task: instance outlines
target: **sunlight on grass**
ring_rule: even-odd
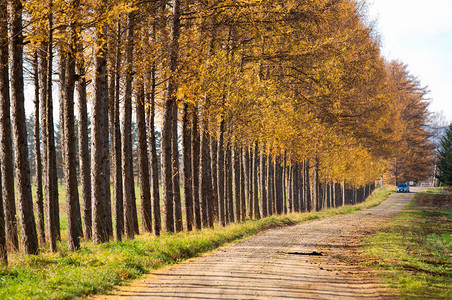
[[[370,265],[382,271],[382,275],[394,294],[404,298],[435,298],[452,299],[452,229],[450,219],[450,212],[442,211],[434,211],[418,210],[416,211],[406,211],[401,213],[388,224],[383,231],[365,239],[363,253],[368,257],[372,257]],[[443,192],[437,190],[424,192],[424,196]],[[413,200],[408,209],[416,209],[416,200]],[[415,196],[422,197],[422,193]]]

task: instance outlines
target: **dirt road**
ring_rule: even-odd
[[[372,271],[356,263],[356,259],[347,259],[353,256],[363,237],[378,230],[378,226],[396,214],[412,197],[414,193],[407,194],[395,194],[387,201],[378,207],[348,215],[267,231],[215,252],[163,271],[154,272],[145,279],[118,291],[115,296],[96,298],[97,299],[247,299],[296,299],[367,298],[371,299],[388,297],[384,288],[375,277]]]

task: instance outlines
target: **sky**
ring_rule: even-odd
[[[429,110],[433,112],[443,112],[448,122],[452,122],[452,15],[452,0],[368,0],[368,13],[370,20],[375,20],[377,29],[380,34],[382,45],[382,54],[389,60],[395,59],[407,64],[409,72],[418,78],[423,86],[427,86],[430,92],[427,97],[431,99]]]

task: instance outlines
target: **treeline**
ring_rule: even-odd
[[[34,254],[47,243],[50,251],[57,251],[57,241],[61,239],[59,210],[54,108],[58,100],[62,159],[66,196],[68,249],[79,249],[81,237],[96,243],[132,238],[141,231],[154,233],[188,231],[277,214],[316,210],[364,201],[393,158],[407,149],[414,152],[425,148],[428,142],[422,128],[427,113],[426,92],[401,63],[385,61],[380,53],[377,35],[367,23],[360,4],[350,0],[275,1],[185,0],[160,1],[88,0],[0,0],[0,19],[1,161],[3,208],[0,215],[0,247],[6,262],[7,252],[19,250],[15,197],[17,191],[21,246],[25,253]],[[24,68],[34,86],[34,128],[36,173],[30,174],[24,106]],[[134,191],[132,140],[132,120],[136,121],[137,149],[141,212]],[[31,174],[37,191],[34,212],[31,190]],[[161,133],[160,151],[156,144],[156,131]],[[53,99],[53,91],[58,88],[58,99]]]

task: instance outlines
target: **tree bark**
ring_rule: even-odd
[[[169,52],[168,61],[169,77],[167,81],[166,91],[166,95],[164,103],[164,111],[163,115],[161,156],[162,164],[162,190],[164,209],[164,229],[168,232],[174,232],[174,216],[173,211],[174,197],[172,187],[172,131],[172,127],[174,123],[173,116],[173,109],[176,109],[176,97],[175,93],[177,89],[174,74],[178,66],[179,52],[180,20],[180,0],[174,0],[172,9],[172,13]]]
[[[5,222],[5,218],[3,206],[3,196],[1,192],[0,194],[0,265],[2,265],[6,266],[8,263],[7,246],[6,241]],[[0,174],[0,186],[2,186],[2,178],[1,174]],[[2,4],[1,5],[1,0],[0,3],[0,9]],[[1,169],[0,167],[0,173],[1,173]]]
[[[152,203],[152,211],[153,215],[152,218],[153,227],[153,231],[156,236],[160,235],[161,229],[160,197],[159,190],[158,158],[156,147],[155,120],[155,90],[156,86],[155,69],[155,64],[153,64],[150,71],[150,76],[151,84],[149,96],[149,104],[150,109],[149,116],[149,143],[150,147],[151,167],[150,173],[152,189],[152,193],[151,197]],[[155,25],[153,31],[155,33]]]
[[[132,208],[133,186],[130,176],[133,177],[132,164],[132,140],[131,136],[132,104],[132,79],[133,49],[133,36],[135,20],[134,19],[135,13],[131,11],[128,15],[127,34],[127,47],[125,60],[126,66],[126,81],[123,112],[124,112],[122,123],[122,155],[123,197],[124,219],[124,233],[126,239],[132,239],[134,235],[133,213]]]
[[[268,213],[267,208],[267,197],[266,186],[267,188],[266,181],[266,175],[267,171],[266,164],[266,157],[264,151],[264,146],[261,146],[260,153],[260,174],[259,172],[260,177],[259,179],[260,183],[259,188],[260,186],[260,211],[261,215],[263,218],[267,217]]]
[[[92,236],[92,224],[91,185],[90,162],[88,134],[88,123],[87,100],[87,86],[85,70],[85,62],[83,58],[83,53],[81,53],[81,44],[79,47],[79,57],[77,61],[77,72],[79,76],[79,80],[77,85],[78,103],[78,115],[79,119],[78,124],[79,162],[81,191],[82,197],[83,223],[83,231],[85,239],[90,240]]]
[[[200,206],[199,179],[200,170],[199,166],[200,158],[200,138],[198,124],[198,109],[196,105],[194,105],[192,113],[192,118],[191,129],[192,127],[191,136],[191,156],[192,154],[191,164],[193,177],[192,178],[193,201],[194,211],[194,219],[196,227],[199,231],[202,227]]]
[[[191,165],[192,167],[191,144],[191,133],[192,129],[190,127],[190,105],[186,103],[183,103],[182,114],[182,149],[183,171],[184,200],[185,204],[185,211],[186,227],[187,231],[192,231],[193,227],[193,180],[192,182],[193,175]]]
[[[33,207],[31,188],[28,154],[27,135],[25,121],[23,63],[23,43],[22,20],[22,4],[20,0],[12,0],[11,48],[10,64],[11,68],[11,87],[13,138],[14,142],[17,189],[17,196],[21,229],[21,236],[23,251],[27,254],[37,254],[38,250],[38,242]]]
[[[46,88],[46,92],[45,115],[44,114],[46,129],[45,128],[46,150],[46,165],[45,196],[45,211],[47,219],[46,225],[47,237],[49,243],[50,251],[57,252],[56,241],[58,238],[58,230],[59,224],[57,215],[55,212],[58,201],[58,182],[56,168],[56,156],[54,130],[52,90],[52,73],[53,57],[52,53],[53,35],[53,16],[52,14],[53,4],[52,0],[49,0],[49,4],[48,4],[50,12],[48,18],[48,29],[49,27],[47,46],[47,65]]]
[[[224,128],[224,121],[225,120],[221,119],[219,126],[217,146],[217,187],[218,197],[219,217],[219,221],[222,226],[226,225],[225,203],[224,199],[225,191],[224,169],[225,167],[224,156],[224,133],[225,129]]]
[[[152,213],[150,191],[149,165],[147,145],[146,120],[145,119],[145,107],[144,84],[139,82],[137,94],[136,111],[138,145],[139,167],[140,192],[141,196],[142,216],[142,227],[144,232],[152,232]]]
[[[36,195],[37,217],[37,222],[38,240],[39,244],[45,244],[45,228],[43,196],[42,183],[42,164],[41,153],[40,130],[40,114],[39,107],[40,109],[39,76],[39,69],[38,54],[38,50],[36,50],[34,55],[33,68],[33,76],[35,88],[35,99],[34,101],[35,109],[34,132],[35,144],[36,174]]]
[[[122,184],[121,155],[121,137],[119,111],[119,83],[120,77],[119,70],[121,58],[121,54],[119,36],[121,29],[120,20],[118,17],[116,33],[118,35],[115,41],[115,46],[114,57],[111,62],[112,70],[109,79],[110,79],[109,90],[109,124],[111,144],[111,166],[113,177],[113,194],[114,216],[114,224],[113,233],[115,241],[121,241],[122,237],[124,217],[123,206],[123,188]]]
[[[109,238],[107,226],[105,221],[106,201],[106,181],[105,177],[106,163],[105,145],[106,147],[105,124],[105,111],[108,103],[107,98],[106,65],[106,43],[105,38],[107,29],[104,27],[102,28],[96,28],[96,46],[94,84],[94,97],[92,107],[92,141],[91,158],[92,198],[93,241],[96,244],[107,242]],[[103,14],[106,8],[106,0],[101,5],[99,13]]]
[[[172,121],[173,119],[171,140],[172,146],[171,145],[172,165],[173,172],[172,177],[173,198],[174,216],[174,227],[176,232],[179,232],[183,230],[182,210],[181,206],[180,183],[180,178],[179,174],[180,166],[179,161],[178,138],[178,132],[177,128],[178,122],[178,107],[176,103],[173,107],[173,114]]]
[[[241,221],[241,185],[240,178],[241,180],[240,163],[240,150],[238,146],[236,141],[234,140],[232,151],[232,169],[233,193],[234,217],[237,223]]]
[[[12,137],[10,89],[9,85],[10,79],[8,72],[8,60],[9,56],[8,39],[8,27],[7,29],[8,19],[7,0],[0,0],[0,90],[0,133],[1,145],[0,158],[2,182],[2,192],[6,238],[7,250],[13,252],[18,251],[19,248],[17,230],[15,196],[14,185],[13,146]]]
[[[253,157],[252,161],[253,165],[253,199],[253,214],[254,218],[259,219],[260,219],[259,203],[258,186],[258,176],[259,178],[258,171],[259,159],[258,142],[256,141],[254,145],[253,153]]]
[[[273,205],[274,199],[273,194],[274,196],[273,187],[274,187],[273,180],[274,176],[273,171],[273,161],[272,156],[270,153],[267,158],[267,174],[266,178],[267,178],[266,182],[267,188],[267,212],[269,216],[273,215]]]

